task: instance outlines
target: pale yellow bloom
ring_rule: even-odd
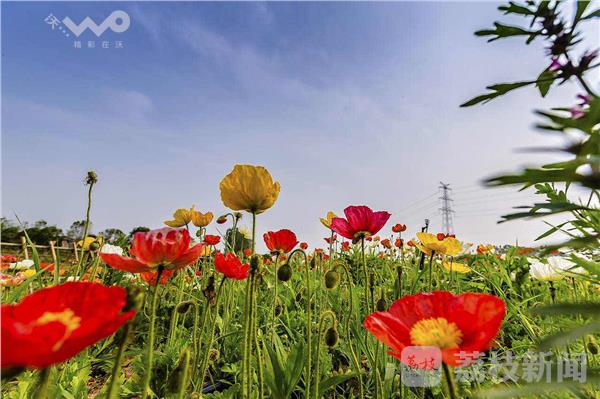
[[[435,234],[421,232],[416,234],[419,241],[414,244],[423,252],[428,255],[430,255],[432,251],[438,254],[450,256],[456,256],[461,252],[462,248],[460,241],[452,237],[447,237],[440,241]]]
[[[103,238],[102,236],[94,237],[90,236],[86,236],[85,239],[78,241],[77,244],[78,247],[83,247],[84,250],[89,250],[91,245],[95,243],[97,243],[100,248],[103,242]]]
[[[197,211],[193,211],[191,220],[193,224],[197,227],[205,227],[209,224],[210,224],[213,219],[214,216],[212,212],[208,212],[204,213]]]
[[[333,212],[328,210],[326,218],[320,218],[321,223],[327,228],[330,229],[331,227],[330,228],[333,219],[338,217],[337,216],[334,212]]]
[[[185,226],[192,221],[192,216],[195,211],[195,206],[192,206],[190,209],[182,208],[176,210],[173,214],[173,220],[168,220],[164,222],[167,226],[176,228]]]
[[[451,262],[447,261],[442,261],[442,265],[445,269],[449,271],[463,274],[471,271],[470,267],[462,263]]]
[[[279,182],[274,182],[270,174],[267,169],[261,166],[245,165],[235,165],[231,173],[225,176],[220,183],[221,199],[225,206],[235,211],[245,211],[256,214],[259,214],[272,207],[277,200],[280,190],[280,186]]]

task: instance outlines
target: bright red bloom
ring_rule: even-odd
[[[230,251],[225,257],[221,252],[217,252],[215,256],[215,269],[229,278],[239,280],[247,279],[250,266],[249,264],[242,264],[239,258],[234,254]]]
[[[299,245],[302,250],[307,250],[308,248],[308,244],[305,242],[301,242],[300,245]]]
[[[411,247],[415,247],[415,242],[413,240],[409,240],[407,243],[408,246]]]
[[[375,312],[367,316],[363,324],[378,340],[390,347],[389,354],[401,360],[401,351],[407,346],[434,346],[441,350],[443,363],[453,366],[469,364],[457,356],[459,352],[467,353],[463,357],[476,359],[477,352],[483,352],[489,349],[498,333],[505,313],[505,303],[495,296],[479,293],[467,293],[456,295],[446,291],[437,291],[429,293],[421,293],[410,296],[405,296],[395,302],[387,312]]]
[[[395,240],[394,245],[399,248],[403,247],[404,242],[403,241],[403,240],[399,238]]]
[[[276,232],[270,231],[263,235],[264,240],[267,247],[272,253],[289,253],[298,243],[296,235],[291,230],[283,229]]]
[[[17,262],[17,257],[12,255],[2,255],[0,259],[4,264],[4,262],[9,263],[13,263]]]
[[[372,241],[373,239],[373,237],[369,236],[368,236],[364,238],[368,241]]]
[[[245,256],[251,256],[252,254],[252,250],[248,248],[246,249],[244,249],[243,252]]]
[[[111,335],[135,315],[135,311],[122,312],[126,302],[126,291],[121,287],[114,286],[110,287],[95,283],[79,282],[68,282],[63,284],[39,290],[25,297],[20,303],[13,305],[1,305],[1,333],[2,347],[0,368],[17,367],[46,368],[51,365],[65,361],[74,356],[87,347]]]
[[[341,250],[344,251],[349,251],[351,249],[350,242],[347,241],[343,241],[341,245]]]
[[[395,233],[398,233],[403,232],[407,230],[407,226],[403,224],[399,224],[399,223],[392,227],[392,231]]]
[[[331,237],[325,237],[324,240],[329,244],[333,244],[337,239],[337,235],[333,234]]]
[[[383,239],[380,243],[383,247],[387,249],[391,249],[392,248],[391,243],[392,242],[388,239]]]
[[[143,272],[139,274],[143,280],[151,286],[155,286],[157,282],[158,272]],[[166,285],[171,277],[175,272],[175,270],[164,270],[161,275],[159,282],[162,285]],[[199,275],[199,271],[197,271],[197,275]]]
[[[151,272],[156,271],[158,267],[162,265],[166,269],[178,269],[196,262],[201,253],[203,248],[203,244],[198,244],[190,248],[191,239],[187,229],[176,229],[167,227],[146,232],[138,232],[134,234],[132,246],[129,251],[133,258],[116,254],[100,253],[102,260],[110,266],[116,269],[134,273],[147,272]]]
[[[391,216],[387,211],[381,211],[375,212],[366,206],[349,206],[343,210],[346,218],[333,218],[331,225],[331,229],[344,237],[352,240],[355,242],[361,239],[375,234],[380,231]]]
[[[220,241],[221,237],[216,235],[208,235],[208,234],[204,236],[204,240],[203,240],[205,244],[215,246],[213,245],[217,245]]]

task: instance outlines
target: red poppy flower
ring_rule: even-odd
[[[399,223],[392,227],[392,231],[395,233],[398,233],[403,232],[407,230],[407,226],[403,224],[399,224]]]
[[[376,234],[385,224],[391,215],[385,211],[374,212],[368,206],[349,206],[343,210],[346,218],[333,218],[331,225],[331,229],[344,237],[352,240],[355,242],[363,238]]]
[[[190,248],[191,239],[187,229],[176,229],[167,227],[146,232],[139,232],[135,233],[130,251],[129,251],[133,258],[116,254],[100,253],[102,260],[107,264],[113,268],[133,273],[148,272],[156,271],[158,267],[162,265],[166,269],[178,269],[193,263],[197,260],[202,251],[203,245],[198,244]]]
[[[407,243],[408,246],[411,247],[415,247],[415,242],[413,240],[409,240]]]
[[[300,245],[299,245],[302,250],[304,250],[308,249],[308,244],[305,242],[301,242]]]
[[[289,253],[298,243],[296,235],[291,230],[283,229],[276,232],[270,231],[263,235],[264,240],[267,247],[272,253]]]
[[[372,241],[373,239],[373,237],[369,236],[368,235],[365,239],[368,241]]]
[[[247,279],[250,266],[249,264],[242,264],[239,258],[234,254],[230,251],[225,257],[221,252],[217,252],[215,256],[215,269],[229,278],[239,280]]]
[[[251,256],[252,254],[252,250],[248,248],[246,249],[244,249],[243,252],[245,256]]]
[[[505,312],[505,303],[495,296],[479,293],[467,293],[456,295],[446,291],[437,291],[429,293],[421,293],[410,296],[405,296],[395,302],[387,312],[375,312],[367,316],[363,324],[378,340],[390,347],[389,354],[401,360],[401,351],[407,346],[436,346],[442,351],[442,361],[450,366],[466,365],[470,362],[462,360],[466,357],[476,359],[477,352],[484,352],[492,346],[492,341],[498,334]],[[467,355],[461,358],[457,356],[460,352]]]
[[[134,316],[135,311],[121,312],[126,303],[126,291],[121,287],[114,286],[110,287],[95,283],[79,282],[69,282],[64,284],[42,289],[27,296],[19,303],[14,305],[1,305],[1,331],[2,347],[0,368],[17,367],[46,368],[51,365],[65,361],[74,356],[87,347],[113,334],[126,322]]]
[[[143,280],[151,286],[155,286],[157,282],[158,272],[143,272],[139,274]],[[175,272],[175,270],[164,270],[161,275],[159,282],[162,285],[166,285],[169,280]],[[199,275],[199,271],[197,271],[197,275]]]
[[[337,239],[337,235],[334,234],[330,237],[325,237],[324,239],[327,243],[328,244],[333,244]]]
[[[351,249],[350,242],[347,241],[343,241],[341,245],[341,250],[344,251],[349,251]]]
[[[383,239],[380,243],[383,247],[387,249],[391,249],[392,248],[391,243],[392,242],[388,239]]]
[[[1,262],[12,263],[18,262],[17,261],[17,257],[12,255],[2,255],[0,258]]]
[[[394,245],[399,248],[403,247],[404,242],[403,241],[403,240],[399,238],[395,240]]]
[[[214,235],[208,235],[208,234],[204,236],[204,243],[208,245],[213,245],[211,246],[217,245],[220,241],[220,236]]]

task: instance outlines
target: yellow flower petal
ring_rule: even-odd
[[[453,262],[443,261],[442,265],[445,269],[449,271],[463,274],[471,271],[471,268],[465,264]]]
[[[332,220],[335,218],[337,218],[337,215],[333,212],[328,210],[326,218],[320,218],[321,223],[327,228],[330,229],[331,227]]]
[[[277,200],[280,190],[280,184],[273,181],[272,177],[266,168],[261,166],[245,165],[235,165],[231,173],[225,176],[220,184],[221,200],[225,206],[235,211],[239,211],[243,210],[252,213],[259,214],[272,207]]]

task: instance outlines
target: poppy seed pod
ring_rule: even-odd
[[[327,346],[331,348],[336,346],[339,340],[339,334],[336,328],[334,327],[330,327],[325,333],[325,342]]]
[[[333,289],[337,287],[339,283],[340,279],[340,276],[336,269],[331,269],[325,273],[325,285],[327,289]]]
[[[213,363],[220,359],[220,354],[219,350],[213,348],[209,350],[209,360],[212,364]]]
[[[98,179],[97,173],[96,172],[92,170],[93,171],[88,171],[85,180],[85,184],[87,185],[91,185],[97,183]]]
[[[292,270],[291,266],[287,263],[283,263],[278,269],[277,272],[277,276],[279,280],[279,281],[286,282],[290,280],[292,275]]]
[[[176,310],[179,314],[183,314],[187,313],[193,304],[193,301],[183,301],[185,302],[181,302],[177,305]]]

